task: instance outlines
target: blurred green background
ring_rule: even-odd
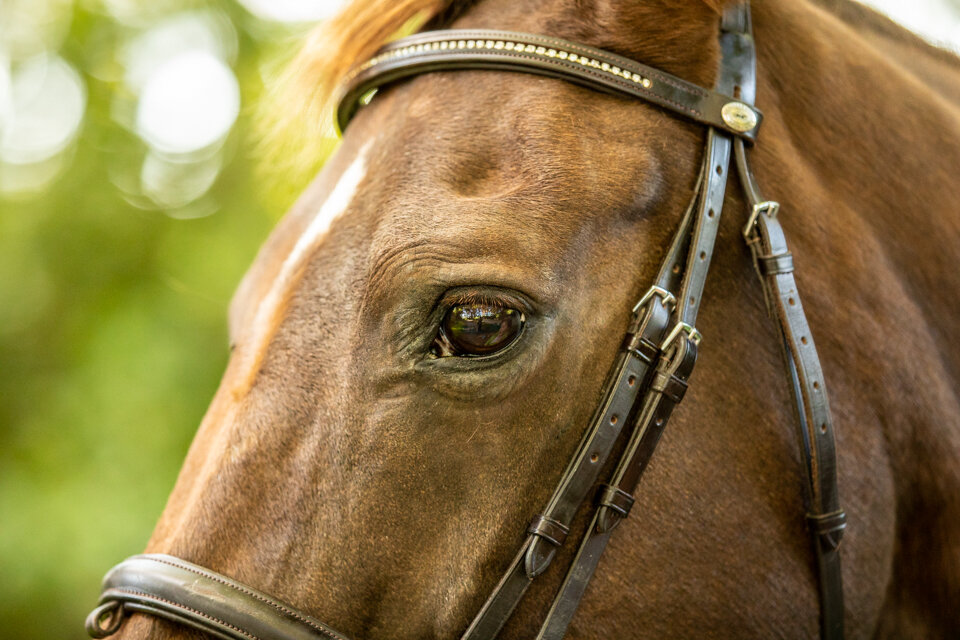
[[[0,0],[0,637],[25,639],[84,638],[83,619],[96,600],[102,575],[113,563],[142,550],[165,502],[193,434],[215,390],[227,357],[225,309],[234,288],[299,184],[264,186],[256,161],[254,105],[266,78],[272,78],[312,23],[335,10],[337,2],[298,0],[191,1],[91,0]]]

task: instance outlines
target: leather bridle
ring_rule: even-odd
[[[838,547],[846,524],[838,499],[834,434],[822,370],[793,276],[794,265],[778,217],[779,204],[763,199],[748,163],[746,144],[754,144],[762,115],[752,106],[756,92],[755,55],[748,1],[725,11],[720,34],[722,62],[715,90],[709,90],[612,53],[555,38],[492,30],[447,30],[422,33],[392,42],[354,71],[345,84],[336,119],[341,131],[377,88],[414,75],[441,70],[486,69],[526,72],[556,77],[595,89],[650,102],[708,127],[703,162],[694,195],[651,288],[634,307],[632,320],[604,389],[603,398],[545,509],[531,521],[522,544],[488,599],[462,636],[462,640],[484,640],[496,637],[533,581],[547,570],[588,495],[594,490],[593,516],[537,637],[542,640],[562,638],[613,530],[632,509],[635,490],[674,408],[683,398],[702,338],[695,325],[720,219],[731,156],[735,157],[740,180],[750,209],[743,236],[751,252],[771,317],[776,320],[797,412],[806,479],[804,501],[818,569],[821,610],[821,637],[832,640],[843,637],[843,595]],[[144,612],[176,621],[225,639],[347,639],[342,634],[285,604],[229,578],[169,555],[136,555],[113,568],[105,578],[99,606],[87,617],[89,635],[103,638],[117,631],[129,612]],[[611,475],[598,484],[601,471],[613,449],[622,450]]]

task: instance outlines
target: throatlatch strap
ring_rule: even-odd
[[[834,429],[821,364],[803,308],[794,277],[794,260],[788,249],[784,232],[778,218],[780,204],[764,199],[749,165],[745,147],[735,140],[734,149],[740,178],[750,211],[743,235],[751,252],[771,317],[775,319],[781,336],[785,364],[797,410],[800,441],[806,470],[805,497],[808,524],[817,561],[821,607],[821,636],[826,640],[841,640],[844,635],[844,603],[839,545],[846,523],[846,517],[839,503]],[[740,97],[747,103],[754,102],[756,89],[754,46],[748,8],[738,36],[741,48],[750,52],[750,64],[740,82]]]
[[[789,255],[783,230],[777,218],[779,207],[774,207],[763,201],[752,201],[751,217],[755,219],[745,235],[758,269],[771,316],[777,321],[782,340],[784,358],[797,410],[800,439],[807,479],[805,483],[805,501],[808,511],[807,518],[818,566],[821,606],[821,634],[825,640],[838,640],[844,637],[844,612],[842,579],[839,546],[846,523],[846,517],[839,504],[834,431],[823,374],[813,337],[804,312],[792,270],[760,271],[762,261]],[[742,176],[749,175],[744,150],[740,147],[736,152]]]

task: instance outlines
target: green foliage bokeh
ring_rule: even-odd
[[[221,175],[204,200],[216,212],[193,220],[174,219],[160,210],[135,207],[111,181],[110,167],[141,142],[111,117],[111,101],[119,88],[88,73],[94,46],[116,46],[116,39],[102,38],[105,29],[115,28],[106,14],[77,7],[61,55],[83,73],[88,95],[87,113],[63,173],[41,193],[28,198],[0,199],[0,638],[45,639],[84,638],[83,618],[96,602],[101,576],[113,563],[142,550],[161,511],[191,439],[214,392],[227,359],[226,308],[234,288],[288,202],[261,184],[251,141],[253,104],[261,89],[258,71],[267,45],[238,28],[239,46],[233,69],[240,82],[243,110],[227,141],[228,154]],[[238,23],[252,18],[225,1],[217,6]]]

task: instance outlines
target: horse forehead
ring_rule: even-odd
[[[508,72],[468,71],[453,73],[431,73],[389,89],[356,119],[366,136],[376,132],[376,149],[370,160],[370,185],[381,204],[364,212],[389,226],[392,218],[406,224],[436,224],[436,210],[453,214],[448,220],[466,224],[466,217],[455,215],[467,209],[479,220],[495,222],[498,215],[507,218],[519,211],[549,212],[555,229],[537,229],[549,233],[565,223],[577,228],[585,216],[651,198],[659,180],[659,162],[649,142],[659,135],[657,123],[641,105],[588,90],[559,80]]]
[[[537,162],[544,163],[553,158],[565,158],[577,165],[586,161],[581,152],[587,148],[600,152],[610,133],[623,136],[628,133],[636,114],[630,102],[583,88],[562,80],[511,71],[460,70],[456,72],[437,72],[417,77],[387,90],[386,99],[375,99],[369,111],[390,111],[389,133],[381,142],[397,155],[407,157],[416,152],[431,152],[438,160],[442,156],[455,156],[477,150],[487,150],[499,154],[523,152],[538,155]]]

